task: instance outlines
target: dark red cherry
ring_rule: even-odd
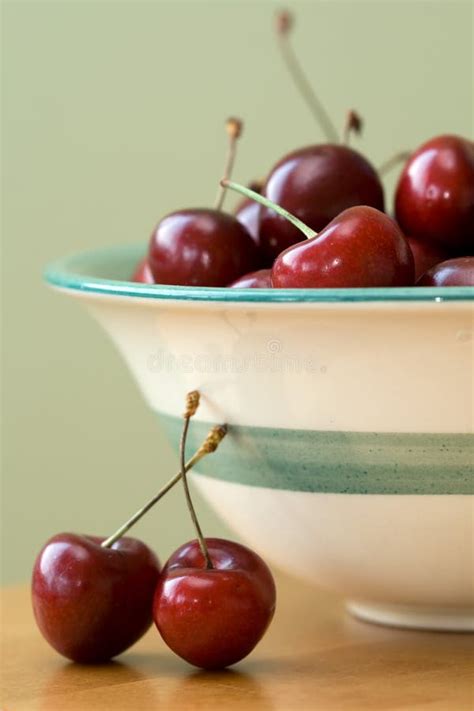
[[[425,241],[437,243],[452,251],[471,251],[474,246],[474,143],[468,139],[453,135],[443,135],[434,138],[422,145],[412,156],[404,168],[397,187],[395,201],[396,218],[404,232]]]
[[[420,240],[410,236],[406,237],[414,258],[415,272],[415,282],[429,269],[433,266],[447,259],[451,256],[446,249],[439,245],[431,242]]]
[[[384,209],[383,187],[374,168],[360,153],[344,145],[323,144],[311,146],[292,152],[280,160],[269,174],[264,189],[264,195],[290,212],[316,231],[320,231],[335,217],[348,207],[359,205],[368,205],[380,210]],[[272,259],[289,246],[301,240],[301,235],[295,227],[272,210],[263,208],[261,213],[260,238],[262,249],[268,258]]]
[[[191,664],[206,669],[220,669],[236,663],[249,654],[264,634],[273,617],[276,598],[275,584],[270,570],[258,554],[235,542],[208,537],[205,541],[213,567],[208,569],[197,541],[192,541],[180,547],[170,558],[163,571],[156,589],[153,608],[154,621],[165,642],[177,654]]]
[[[246,273],[256,270],[261,266],[260,253],[253,238],[235,216],[222,212],[225,190],[221,185],[217,195],[214,209],[199,208],[179,210],[168,215],[159,222],[152,234],[149,242],[148,261],[154,281],[158,284],[211,287],[224,287]],[[236,144],[242,132],[242,121],[233,117],[226,120],[226,129],[229,141],[224,170],[224,176],[230,175],[235,158]]]
[[[345,210],[327,225],[318,235],[290,247],[276,258],[272,271],[273,288],[335,288],[408,286],[414,284],[414,266],[412,253],[404,237],[396,223],[384,213],[367,206],[359,206]]]
[[[148,284],[155,284],[154,279],[149,266],[147,257],[144,257],[137,265],[135,270],[130,281]]]
[[[244,275],[229,285],[232,288],[272,288],[271,273],[271,269],[262,269],[257,271]]]
[[[100,546],[104,539],[92,536],[63,533],[52,537],[42,549],[35,562],[32,581],[32,598],[34,614],[41,633],[54,649],[73,661],[87,663],[106,661],[126,650],[144,634],[152,623],[152,602],[160,571],[158,560],[151,550],[141,541],[131,538],[121,538],[109,548]]]
[[[425,273],[417,283],[417,286],[443,287],[448,286],[474,286],[474,257],[462,257],[448,260],[434,266]]]
[[[234,281],[247,272],[253,271],[259,267],[259,257],[256,245],[246,230],[235,217],[219,210],[207,209],[188,209],[175,212],[162,219],[153,232],[150,241],[148,257],[150,268],[156,283],[161,284],[192,286],[223,287]]]

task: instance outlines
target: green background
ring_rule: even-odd
[[[41,282],[41,270],[47,261],[73,251],[120,243],[145,242],[155,222],[166,212],[178,207],[206,205],[213,201],[225,145],[223,121],[229,113],[244,117],[246,125],[235,172],[240,181],[263,175],[289,149],[321,140],[321,133],[290,83],[272,39],[274,2],[218,1],[46,1],[2,3],[3,57],[2,141],[3,145],[3,399],[2,569],[6,582],[28,578],[36,551],[50,534],[66,529],[107,535],[176,469],[176,460],[153,414],[146,409],[122,362],[100,329],[77,304],[47,290]],[[298,15],[293,37],[299,54],[338,126],[349,108],[356,107],[366,120],[364,136],[355,143],[379,164],[398,149],[411,148],[433,135],[448,131],[473,136],[473,5],[469,2],[363,1],[287,2]],[[177,544],[193,535],[179,490],[135,530],[166,557]],[[225,533],[224,527],[200,501],[203,528],[210,534]],[[396,173],[386,181],[390,201]]]

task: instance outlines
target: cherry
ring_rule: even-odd
[[[148,256],[149,265],[155,282],[161,284],[218,287],[226,286],[242,275],[259,267],[259,253],[254,241],[244,226],[233,216],[221,211],[225,191],[219,190],[215,209],[184,209],[172,213],[161,220],[151,235]],[[226,125],[229,137],[229,150],[226,162],[225,175],[229,174],[234,161],[236,142],[241,132],[241,123],[236,119],[229,119]]]
[[[148,284],[154,284],[155,282],[149,266],[147,257],[144,257],[137,265],[135,270],[130,281],[143,283]]]
[[[69,533],[61,533],[51,538],[39,553],[34,566],[32,584],[32,597],[34,614],[40,631],[53,648],[66,657],[76,662],[89,663],[106,661],[124,651],[144,634],[152,622],[152,601],[160,570],[159,563],[155,555],[144,543],[132,538],[123,538],[116,542],[112,548],[106,548],[101,545],[103,538]]]
[[[450,256],[447,250],[439,245],[433,243],[420,240],[413,237],[407,236],[406,238],[412,252],[414,258],[415,272],[415,282],[429,269],[433,266],[445,260]]]
[[[258,253],[254,243],[246,230],[235,217],[215,210],[197,209],[189,209],[176,212],[164,218],[158,225],[151,238],[149,256],[149,263],[156,283],[178,285],[218,287],[226,286],[243,274],[257,268],[259,264]]]
[[[346,145],[313,145],[298,150],[285,156],[271,171],[264,188],[264,195],[274,202],[279,204],[304,222],[315,231],[321,230],[335,217],[348,207],[359,205],[368,205],[382,211],[384,207],[383,188],[375,170],[363,156]],[[264,209],[261,216],[260,237],[262,248],[267,256],[275,257],[284,249],[299,241],[301,237],[297,229],[272,209]]]
[[[32,580],[32,600],[35,617],[41,633],[55,650],[74,661],[84,663],[103,662],[123,652],[143,635],[152,622],[152,603],[160,570],[157,558],[145,544],[136,539],[121,537],[182,478],[181,469],[152,499],[129,519],[108,539],[70,533],[59,534],[50,539],[40,552],[35,562]],[[212,427],[204,442],[185,465],[186,472],[203,458],[216,450],[226,433],[225,426]]]
[[[445,287],[452,286],[474,286],[474,257],[462,257],[452,259],[439,263],[427,271],[417,282],[417,286]]]
[[[405,286],[414,284],[414,259],[408,244],[396,223],[385,214],[369,206],[356,206],[343,211],[318,234],[287,211],[264,197],[230,181],[222,181],[224,185],[254,199],[276,211],[282,219],[288,220],[308,238],[290,247],[277,257],[272,269],[272,283],[274,288],[338,288]]]
[[[257,271],[247,274],[234,281],[230,286],[232,288],[272,288],[271,273],[271,269],[262,269]]]
[[[168,561],[157,585],[153,607],[154,621],[163,639],[174,652],[193,665],[206,669],[218,669],[234,664],[249,654],[264,634],[274,614],[276,593],[273,578],[267,566],[259,556],[244,546],[223,539],[204,539],[193,505],[187,481],[185,461],[185,447],[190,418],[194,415],[199,404],[199,393],[195,391],[188,395],[180,446],[180,461],[183,486],[190,514],[196,530],[197,539],[179,548]]]
[[[272,271],[272,283],[275,288],[339,288],[405,286],[414,284],[414,264],[410,249],[403,235],[394,221],[383,213],[367,206],[359,206],[346,209],[330,222],[317,236],[289,248],[276,259]]]
[[[238,662],[250,653],[266,631],[274,614],[276,595],[274,582],[269,569],[261,558],[243,545],[222,539],[205,538],[206,544],[213,567],[208,569],[197,541],[192,541],[180,547],[169,559],[160,578],[155,595],[153,613],[155,623],[163,639],[174,652],[191,664],[206,669],[224,668]]]
[[[395,204],[396,218],[404,232],[420,239],[436,243],[453,251],[471,250],[474,246],[474,142],[454,135],[443,135],[434,138],[423,144],[412,156],[402,172],[396,191]]]

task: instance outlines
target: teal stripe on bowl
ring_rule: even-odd
[[[209,455],[199,465],[200,472],[214,478],[246,485],[298,491],[355,494],[474,494],[474,479],[472,471],[474,437],[470,434],[451,434],[328,432],[237,426],[229,428],[229,433],[215,454]],[[212,425],[192,420],[189,432],[187,451],[188,457],[203,441]],[[176,417],[160,414],[160,420],[173,444],[177,449],[183,420]]]

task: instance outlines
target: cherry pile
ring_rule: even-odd
[[[185,449],[189,422],[199,406],[199,392],[193,391],[187,395],[180,449],[180,470],[153,498],[108,538],[68,533],[56,534],[44,545],[35,562],[32,580],[32,598],[34,614],[41,633],[56,651],[75,662],[91,664],[105,662],[125,651],[149,629],[153,621],[166,644],[179,656],[193,665],[206,669],[220,669],[234,664],[249,654],[265,633],[274,615],[276,595],[272,574],[263,560],[249,548],[232,541],[203,537],[189,491],[187,472],[205,456],[215,451],[226,433],[225,426],[212,427],[205,441],[189,461],[185,463]],[[198,538],[183,545],[173,553],[163,568],[152,550],[142,542],[123,535],[181,479],[188,506]]]
[[[364,156],[349,145],[351,135],[362,130],[362,120],[355,111],[349,111],[341,139],[331,119],[310,85],[289,41],[293,20],[287,11],[277,15],[277,37],[284,61],[295,83],[326,136],[328,142],[299,148],[282,157],[269,172],[265,180],[254,182],[233,215],[222,211],[224,192],[219,193],[215,208],[183,209],[165,216],[153,230],[147,254],[137,267],[131,280],[151,284],[243,288],[318,288],[474,285],[474,142],[468,138],[445,134],[431,139],[410,154],[397,155],[378,170]],[[405,161],[397,184],[393,219],[386,214],[382,174],[396,166],[401,158]],[[239,119],[229,119],[227,125],[230,141],[222,185],[227,188],[235,155],[236,141],[243,129]],[[242,192],[241,187],[233,183],[232,188]]]

